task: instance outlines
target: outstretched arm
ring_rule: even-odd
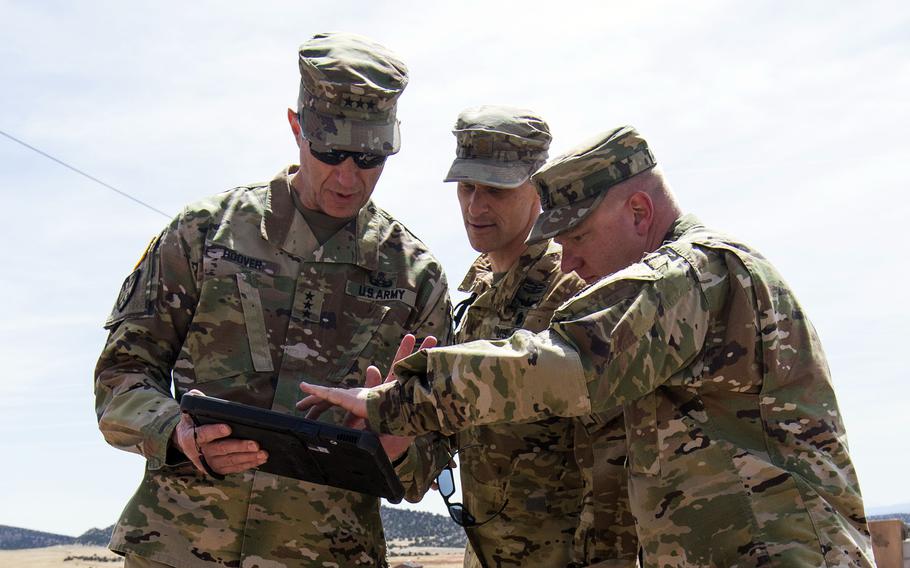
[[[526,422],[554,416],[576,416],[609,410],[646,395],[685,366],[697,355],[703,345],[709,314],[703,306],[701,291],[684,260],[657,271],[640,264],[600,282],[556,313],[549,329],[535,335],[521,329],[506,340],[473,342],[416,353],[395,365],[398,382],[345,392],[317,387],[305,387],[306,391],[369,419],[371,427],[378,432],[408,434],[436,431],[449,435],[471,426],[508,422]]]

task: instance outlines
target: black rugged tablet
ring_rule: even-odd
[[[186,394],[181,399],[181,410],[189,414],[197,425],[224,423],[232,428],[231,438],[256,440],[269,455],[268,461],[257,469],[270,473],[382,497],[393,503],[400,502],[404,494],[404,489],[375,433],[342,427],[212,397]]]

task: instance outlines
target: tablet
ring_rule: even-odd
[[[371,432],[338,426],[212,397],[189,394],[184,394],[181,399],[181,410],[188,413],[197,425],[225,423],[232,428],[231,438],[255,440],[270,456],[258,469],[264,472],[381,497],[393,503],[400,502],[404,494],[404,489],[380,443],[377,435]]]

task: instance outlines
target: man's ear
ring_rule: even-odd
[[[300,135],[301,129],[297,112],[288,107],[287,112],[288,121],[295,139],[299,147],[301,143],[301,137]]]
[[[654,220],[654,205],[650,196],[646,192],[639,191],[630,196],[628,203],[632,213],[636,234],[643,236],[647,235],[650,228]]]

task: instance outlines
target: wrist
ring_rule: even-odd
[[[367,394],[366,404],[367,412],[367,418],[370,428],[379,433],[395,433],[390,431],[387,417],[391,416],[395,416],[395,412],[390,414],[390,407],[398,405],[398,393],[400,389],[398,382],[389,382],[381,385],[370,390]]]
[[[165,462],[166,465],[178,465],[184,463],[189,462],[189,459],[181,446],[179,433],[180,427],[180,422],[178,422],[173,429],[168,440],[168,444],[166,449]]]

